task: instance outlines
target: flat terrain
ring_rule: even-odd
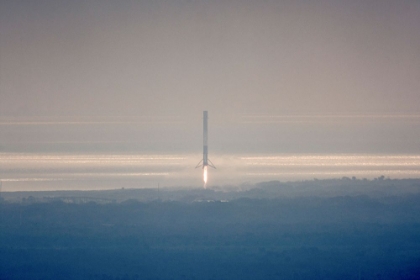
[[[51,193],[17,199],[17,194],[5,194],[1,204],[0,259],[0,279],[420,279],[420,195],[415,191],[419,186],[417,180],[398,181],[386,180],[368,181],[344,180],[302,182],[289,185],[276,182],[264,183],[244,191],[186,190],[171,191],[165,190],[159,192],[159,199],[155,199],[154,190],[124,190],[114,191],[115,199],[106,200],[110,192],[96,192],[98,198],[89,200],[76,193],[59,194],[53,199]],[[132,192],[133,199],[121,200],[123,192]],[[134,194],[144,194],[144,201],[139,201]],[[398,183],[404,191],[396,192],[391,186],[398,187]],[[312,192],[302,192],[312,184]],[[354,186],[352,190],[343,190],[344,185],[350,188]],[[365,193],[360,193],[357,189],[363,189]],[[383,192],[376,191],[382,186]]]

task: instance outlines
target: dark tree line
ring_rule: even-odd
[[[366,196],[308,197],[265,199],[242,198],[226,202],[203,202],[159,201],[141,202],[130,200],[120,203],[97,204],[93,203],[74,204],[57,201],[46,203],[1,203],[0,260],[0,279],[418,279],[420,262],[420,195],[374,198]]]

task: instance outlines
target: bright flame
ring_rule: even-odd
[[[207,176],[208,178],[207,173],[207,166],[204,166],[203,171],[203,179],[205,186],[207,182]]]

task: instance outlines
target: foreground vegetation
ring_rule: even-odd
[[[405,194],[378,197],[365,195],[289,196],[269,198],[243,197],[238,193],[228,202],[195,198],[188,200],[153,200],[141,202],[132,199],[121,202],[105,203],[92,202],[82,203],[66,203],[61,200],[31,203],[26,200],[20,203],[3,201],[0,205],[0,279],[419,279],[420,271],[420,194]]]

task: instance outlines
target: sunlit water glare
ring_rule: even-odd
[[[194,168],[196,164],[201,158],[200,154],[133,155],[98,155],[92,154],[82,155],[64,154],[0,153],[0,179],[3,184],[1,191],[43,190],[62,190],[134,188],[155,188],[158,184],[162,187],[201,187],[203,183],[203,170]],[[381,176],[393,178],[420,178],[420,155],[382,155],[360,154],[301,154],[293,155],[289,154],[271,155],[215,155],[213,157],[217,169],[208,170],[208,187],[215,186],[238,185],[245,183],[255,183],[263,181],[276,180],[283,181],[350,177],[354,177],[371,179]]]

